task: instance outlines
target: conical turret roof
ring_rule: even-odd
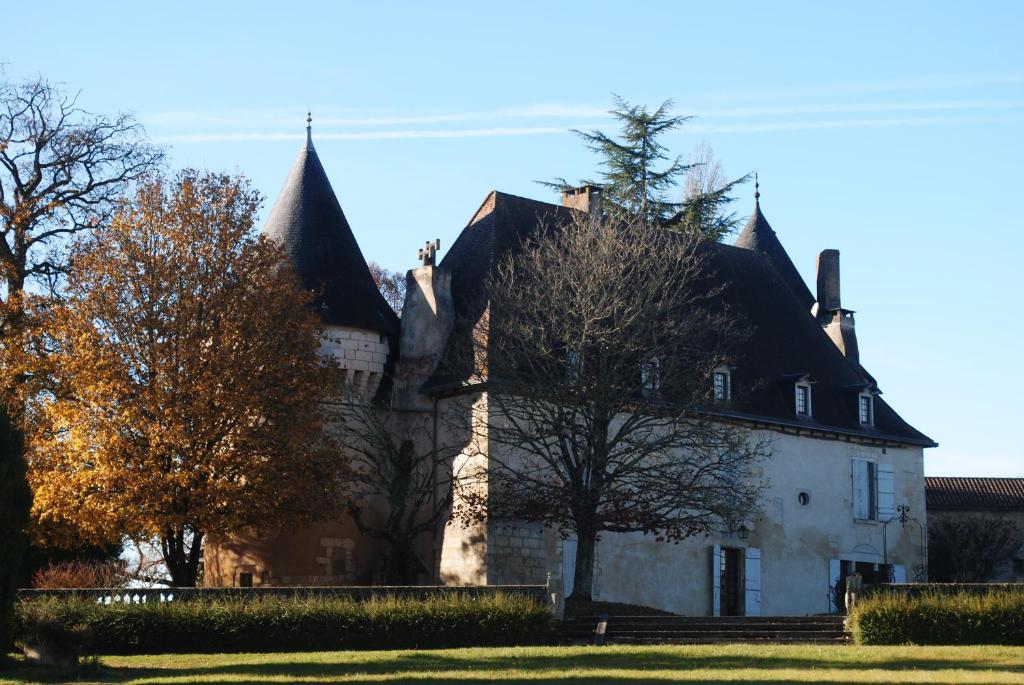
[[[317,293],[315,303],[326,325],[351,326],[393,335],[399,332],[399,319],[380,294],[316,152],[307,127],[307,139],[298,156],[271,212],[264,229],[266,235],[281,245],[292,261],[303,287]]]
[[[759,207],[759,189],[755,193],[755,206],[748,222],[736,240],[735,246],[763,253],[768,256],[783,280],[798,299],[809,311],[815,299]]]

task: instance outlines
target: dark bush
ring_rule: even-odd
[[[928,592],[914,596],[899,594],[877,593],[864,598],[857,603],[851,615],[851,624],[854,640],[857,644],[874,645],[916,644],[921,645],[977,645],[981,644],[1024,645],[1024,593],[1001,590],[993,590],[983,594],[967,592],[948,593]]]
[[[476,598],[454,594],[424,599],[386,597],[360,602],[345,598],[276,598],[105,605],[82,599],[45,598],[20,602],[17,614],[19,635],[31,635],[35,622],[89,627],[94,653],[111,654],[309,651],[356,649],[427,648],[537,644],[550,641],[553,629],[550,609],[531,598],[499,594]]]

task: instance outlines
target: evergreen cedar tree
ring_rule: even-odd
[[[152,177],[115,209],[108,226],[77,248],[68,273],[65,304],[51,311],[46,329],[51,348],[48,363],[52,393],[35,403],[29,459],[30,479],[35,495],[33,511],[42,539],[102,542],[126,537],[158,539],[174,586],[195,585],[205,535],[210,531],[227,534],[252,525],[273,526],[332,513],[345,477],[340,457],[324,430],[322,407],[336,386],[335,366],[319,354],[319,320],[280,249],[253,229],[260,198],[242,178],[185,170],[173,178]]]
[[[162,153],[145,142],[141,129],[129,114],[111,118],[93,115],[77,107],[75,99],[42,78],[17,83],[0,80],[0,230],[0,278],[5,286],[0,305],[0,369],[3,380],[0,415],[0,650],[7,646],[7,626],[14,587],[22,574],[21,561],[25,544],[24,531],[31,499],[25,477],[22,427],[24,400],[31,394],[33,361],[24,354],[26,338],[37,323],[31,315],[38,298],[25,290],[33,282],[37,292],[53,293],[55,282],[67,269],[60,250],[50,249],[102,224],[126,186],[159,164]]]
[[[663,136],[683,126],[692,117],[672,115],[672,101],[665,101],[653,112],[643,105],[633,105],[615,95],[615,106],[609,113],[620,125],[617,137],[598,130],[588,132],[573,130],[598,157],[601,173],[599,181],[581,180],[578,185],[601,185],[604,211],[610,214],[625,214],[653,224],[684,231],[694,230],[719,241],[737,228],[740,218],[727,208],[734,199],[731,194],[738,186],[749,180],[749,174],[729,182],[720,181],[712,154],[706,145],[698,148],[690,162],[684,162],[681,156],[671,156],[662,141]],[[574,187],[563,178],[541,184],[561,191]],[[678,193],[679,182],[686,179],[683,193]],[[681,199],[672,200],[674,193]]]
[[[488,387],[486,412],[470,428],[475,434],[467,447],[470,465],[460,475],[454,515],[465,522],[481,522],[490,518],[544,522],[578,538],[574,598],[591,599],[596,542],[602,532],[642,532],[670,542],[721,530],[737,530],[754,510],[761,488],[752,468],[768,454],[769,445],[741,428],[712,419],[711,379],[714,369],[730,363],[732,347],[745,336],[739,322],[716,301],[717,289],[708,264],[715,245],[697,232],[673,232],[638,217],[629,222],[590,216],[560,226],[543,228],[503,262],[487,288],[487,312],[473,332],[474,377]]]

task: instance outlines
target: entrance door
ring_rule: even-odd
[[[745,614],[744,609],[745,590],[744,577],[744,549],[724,547],[721,550],[720,575],[720,599],[719,616],[741,616]]]

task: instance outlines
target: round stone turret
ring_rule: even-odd
[[[320,314],[325,328],[323,351],[334,356],[345,370],[349,381],[371,394],[375,393],[387,364],[392,340],[396,340],[399,332],[399,318],[380,294],[313,145],[310,129],[307,125],[307,138],[271,211],[264,230],[267,235],[281,245],[291,259],[303,287],[315,293],[315,306]]]

